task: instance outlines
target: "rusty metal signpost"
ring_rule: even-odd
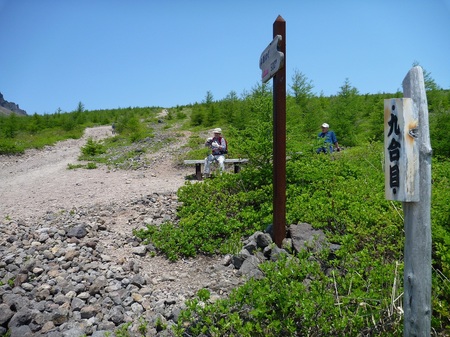
[[[431,240],[431,149],[429,132],[428,109],[422,67],[414,67],[408,73],[403,82],[403,93],[405,98],[385,100],[384,105],[385,136],[384,140],[385,152],[385,195],[388,200],[402,201],[404,216],[405,242],[404,253],[404,294],[403,298],[404,314],[404,337],[414,336],[429,337],[431,330]]]
[[[286,174],[286,66],[286,21],[279,15],[273,25],[273,40],[261,54],[259,65],[262,72],[262,80],[264,84],[273,77],[273,163],[274,167],[273,172],[273,230],[274,240],[278,247],[281,247],[282,242],[286,235]]]

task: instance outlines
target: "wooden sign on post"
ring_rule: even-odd
[[[397,99],[389,99],[384,101],[385,153],[385,193],[388,200],[403,201],[405,238],[404,259],[404,293],[403,297],[404,319],[404,329],[403,336],[430,336],[431,328],[431,289],[432,279],[431,275],[432,259],[431,220],[431,148],[429,131],[428,110],[423,71],[418,65],[410,70],[403,81],[403,98]]]
[[[276,35],[272,42],[268,46],[261,54],[260,59],[259,66],[262,71],[262,82],[265,83],[274,76],[279,69],[283,67],[284,63],[284,53],[279,51],[281,40],[282,42],[282,35]]]
[[[283,241],[286,237],[286,71],[285,67],[286,57],[286,21],[279,15],[273,25],[273,40],[265,49],[260,56],[259,65],[262,72],[262,79],[263,84],[273,77],[273,161],[274,165],[273,170],[273,238],[278,247],[281,247]]]
[[[420,200],[419,187],[419,147],[417,139],[418,137],[418,116],[414,112],[412,98],[399,98],[397,99],[388,99],[384,100],[384,133],[385,169],[385,193],[386,199],[407,202],[416,202]]]

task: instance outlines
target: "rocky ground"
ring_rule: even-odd
[[[128,332],[130,336],[141,336],[146,329],[146,336],[171,336],[169,330],[158,331],[156,321],[169,325],[175,323],[186,299],[191,298],[200,288],[209,288],[213,299],[223,297],[244,280],[240,273],[225,257],[201,257],[173,262],[155,254],[152,245],[143,246],[132,234],[132,230],[141,228],[148,223],[159,224],[166,220],[176,221],[177,190],[194,171],[194,167],[184,167],[177,164],[176,159],[188,134],[177,143],[145,157],[148,164],[137,170],[113,170],[105,168],[67,170],[68,164],[76,164],[81,148],[89,137],[97,140],[111,136],[111,128],[103,126],[86,130],[84,137],[78,140],[68,140],[42,150],[32,150],[19,157],[0,156],[0,336],[9,331],[10,336],[103,336],[115,331],[125,323],[131,322]]]

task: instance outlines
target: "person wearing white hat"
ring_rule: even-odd
[[[316,152],[319,153],[332,153],[333,151],[333,144],[335,145],[336,149],[336,151],[340,152],[340,148],[338,144],[337,138],[334,132],[330,130],[329,129],[329,124],[325,123],[324,122],[321,126],[322,130],[318,135],[320,146],[317,150]]]
[[[213,131],[214,136],[207,139],[204,146],[211,148],[211,153],[205,158],[204,173],[205,177],[210,177],[210,167],[212,162],[217,161],[219,165],[220,172],[223,172],[225,168],[224,164],[225,160],[225,154],[227,154],[227,143],[225,139],[221,136],[222,132],[221,128],[215,128]]]

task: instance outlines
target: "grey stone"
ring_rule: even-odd
[[[261,262],[258,258],[254,256],[249,256],[243,263],[240,269],[240,272],[248,277],[259,278],[263,276],[263,275],[259,268],[259,265]]]
[[[61,294],[60,294],[56,296],[55,296],[53,300],[53,302],[55,302],[57,304],[61,305],[65,303],[69,303],[70,302],[70,298],[67,297]]]
[[[270,260],[274,262],[277,261],[284,256],[285,256],[289,255],[287,251],[283,249],[282,249],[275,245],[272,249],[271,256],[270,255]]]
[[[27,325],[20,325],[22,326],[18,326],[10,327],[10,337],[30,337],[34,336],[34,334],[30,327]]]
[[[121,290],[122,288],[122,286],[120,282],[114,281],[109,283],[111,284],[104,288],[104,291],[109,293]]]
[[[134,302],[131,306],[131,310],[136,314],[142,314],[144,310],[144,309],[141,304]]]
[[[257,248],[257,246],[256,241],[252,240],[242,247],[249,252],[250,254],[254,254],[253,253]]]
[[[252,255],[246,250],[244,248],[240,253],[232,257],[232,263],[235,267],[236,269],[240,269],[241,266],[245,259]]]
[[[48,321],[43,324],[41,329],[40,332],[44,334],[47,333],[55,328],[55,326],[53,322],[52,321]]]
[[[292,240],[292,244],[295,251],[299,252],[304,249],[311,249],[314,251],[318,251],[322,249],[325,242],[325,237],[324,233],[320,230],[314,229],[310,224],[306,223],[302,223],[295,225],[291,225],[289,228],[289,234]]]
[[[3,297],[3,302],[9,306],[12,310],[17,311],[22,309],[28,307],[28,306],[30,302],[26,297],[16,294],[10,293],[6,293]]]
[[[64,337],[79,337],[85,335],[85,330],[79,327],[74,327],[68,330],[63,332],[61,336]]]
[[[35,316],[33,321],[37,324],[42,326],[47,322],[51,321],[51,313],[47,312],[43,312],[45,311],[43,310]]]
[[[90,295],[94,295],[98,293],[108,285],[106,278],[103,276],[101,276],[97,278],[90,287],[89,289],[89,293]]]
[[[26,308],[22,308],[22,309],[15,313],[12,317],[8,324],[8,327],[11,328],[18,327],[24,325],[29,325],[32,321],[35,316],[39,313],[37,310]]]
[[[39,242],[43,243],[49,239],[49,235],[46,233],[41,233],[38,239]]]
[[[51,319],[54,324],[54,325],[58,326],[68,321],[69,311],[68,309],[62,306],[52,311],[51,315],[52,315]]]
[[[71,310],[74,311],[80,311],[85,305],[85,301],[77,297],[76,297],[72,299],[71,304]]]
[[[145,246],[140,246],[132,248],[132,250],[133,254],[137,255],[142,256],[146,255],[147,251],[147,247]]]
[[[7,304],[3,303],[1,303],[0,306],[0,325],[3,325],[10,320],[14,313]]]
[[[22,283],[21,286],[24,290],[28,291],[32,291],[34,288],[34,286],[30,283],[24,282],[26,283]]]
[[[81,318],[86,319],[88,319],[95,316],[96,315],[101,311],[100,308],[101,307],[90,305],[88,306],[82,307],[80,311],[81,315]]]
[[[141,275],[137,274],[132,277],[130,281],[131,283],[132,284],[139,287],[139,288],[143,287],[146,283],[146,282],[145,278]]]
[[[0,335],[7,333],[6,324],[15,325],[11,330],[22,337],[32,332],[33,336],[52,337],[91,335],[98,335],[101,331],[113,334],[115,329],[123,323],[132,322],[129,332],[138,332],[140,316],[150,323],[158,313],[169,326],[175,324],[186,300],[195,296],[197,290],[202,287],[210,288],[212,299],[217,299],[227,294],[244,281],[231,263],[232,255],[228,256],[228,268],[218,260],[204,270],[202,257],[181,262],[181,271],[174,263],[174,268],[163,269],[147,268],[153,263],[147,251],[155,251],[154,247],[129,236],[112,233],[114,217],[121,212],[129,212],[129,227],[139,228],[145,218],[155,219],[154,223],[167,220],[176,221],[176,196],[153,194],[149,197],[138,197],[133,201],[126,204],[94,205],[67,212],[49,213],[38,219],[29,219],[18,226],[16,222],[6,224],[0,223],[0,235],[5,238],[0,248],[0,280],[4,283],[0,287],[0,322]],[[149,333],[159,337],[172,334],[149,327]],[[116,251],[126,248],[127,258],[117,259]],[[14,279],[21,286],[12,288],[7,283]],[[243,259],[251,254],[244,249],[240,254]],[[128,254],[133,248],[137,254]],[[113,235],[114,241],[108,240]],[[252,252],[259,257],[258,252]]]
[[[81,226],[77,226],[70,229],[69,230],[66,236],[70,238],[73,237],[80,239],[86,236],[87,235],[87,231],[84,225],[79,225]]]
[[[267,233],[259,233],[256,237],[256,242],[258,247],[263,249],[273,243],[272,237]]]
[[[122,306],[114,306],[110,311],[109,316],[110,314],[110,319],[115,325],[119,325],[124,322],[124,311]]]

